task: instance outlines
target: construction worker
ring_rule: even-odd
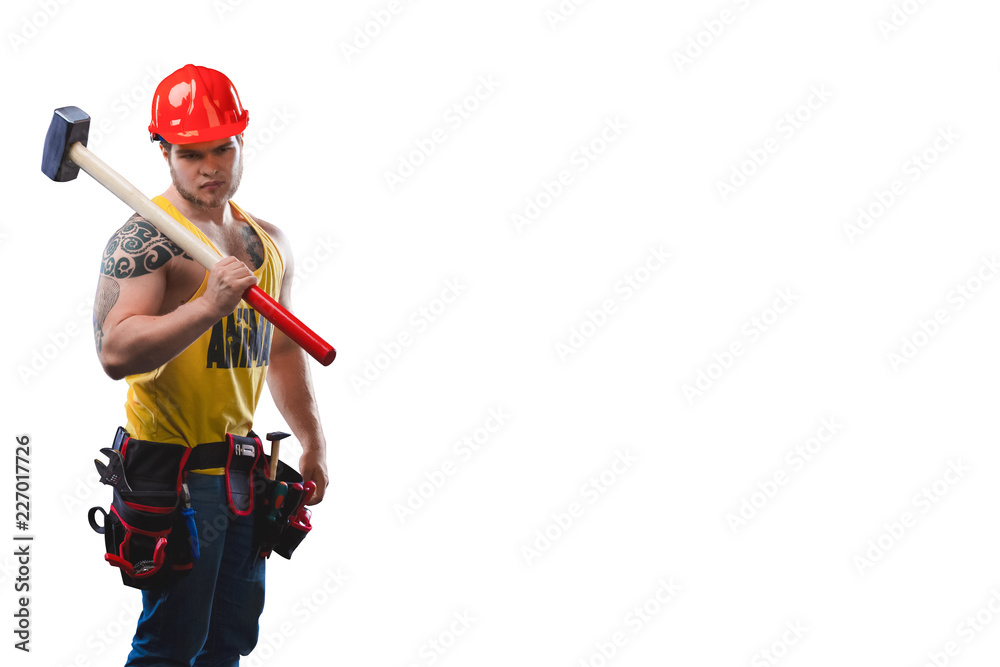
[[[265,382],[277,407],[303,448],[298,468],[304,480],[317,484],[310,505],[322,500],[328,481],[325,440],[305,353],[240,299],[246,289],[254,284],[289,309],[294,260],[286,238],[277,227],[246,212],[231,200],[239,187],[243,166],[243,134],[249,118],[231,81],[220,71],[188,64],[165,78],[154,93],[149,131],[169,169],[172,184],[153,201],[225,257],[207,271],[136,213],[111,237],[104,254],[94,308],[94,331],[98,357],[108,376],[128,381],[125,430],[136,440],[192,447],[192,461],[200,444],[226,442],[228,435],[249,437],[256,406]],[[240,655],[248,655],[257,642],[259,616],[263,608],[265,561],[253,547],[253,516],[236,513],[227,486],[227,461],[204,456],[200,468],[184,471],[200,539],[200,552],[187,574],[166,585],[142,591],[143,607],[126,665],[238,665]]]

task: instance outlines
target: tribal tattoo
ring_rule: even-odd
[[[112,278],[102,275],[99,280],[93,315],[95,343],[98,353],[102,351],[104,333],[103,328],[106,317],[117,301],[120,293],[120,287],[118,281]]]
[[[252,263],[251,270],[257,270],[264,263],[264,249],[261,241],[253,228],[249,224],[245,224],[241,229],[249,258]]]
[[[109,277],[121,279],[146,275],[163,266],[175,256],[182,255],[187,259],[191,259],[183,250],[137,213],[111,238],[104,252],[102,266],[102,274]]]

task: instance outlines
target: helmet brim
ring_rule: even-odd
[[[186,132],[174,133],[162,130],[156,131],[150,126],[150,132],[159,136],[164,140],[172,144],[180,145],[203,142],[213,141],[242,134],[248,125],[246,118],[242,122]]]

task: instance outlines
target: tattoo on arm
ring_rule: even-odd
[[[191,259],[182,249],[161,233],[150,223],[136,213],[111,239],[104,252],[102,266],[102,275],[118,279],[141,276],[152,272],[164,265],[175,256],[182,255],[187,259]]]
[[[241,231],[244,239],[247,252],[252,263],[251,270],[257,270],[264,262],[264,249],[261,241],[255,231],[248,223],[242,226]]]
[[[106,317],[117,301],[120,293],[120,287],[118,281],[112,278],[102,275],[99,280],[97,295],[95,299],[94,313],[93,317],[95,342],[97,351],[101,353],[104,334],[103,328]]]

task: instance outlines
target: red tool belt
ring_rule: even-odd
[[[136,440],[119,427],[112,446],[101,450],[108,458],[108,464],[94,460],[102,482],[113,487],[113,497],[109,513],[101,507],[91,508],[88,517],[91,527],[105,537],[105,561],[120,569],[123,582],[130,587],[149,589],[168,586],[189,572],[200,553],[194,514],[184,481],[188,471],[210,468],[225,468],[228,509],[236,516],[255,515],[255,548],[265,557],[273,549],[287,558],[308,531],[308,510],[300,507],[306,500],[299,473],[279,462],[278,475],[290,487],[284,504],[288,512],[273,512],[272,492],[278,482],[267,479],[268,462],[259,439],[252,431],[245,437],[228,434],[223,442],[201,444],[193,449],[182,445]],[[304,517],[306,528],[296,525]],[[97,513],[103,514],[103,521],[98,520]]]

